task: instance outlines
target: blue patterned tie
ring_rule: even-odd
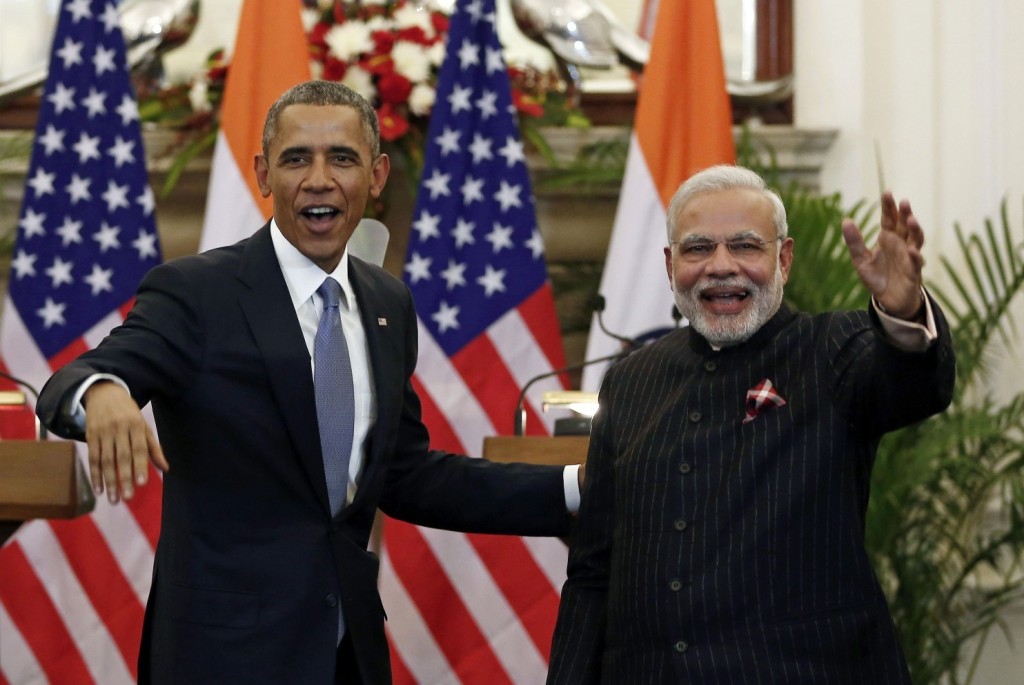
[[[335,279],[328,277],[317,291],[323,300],[324,306],[316,334],[314,352],[314,378],[316,406],[323,460],[332,515],[336,515],[344,506],[347,493],[349,463],[352,449],[354,426],[354,393],[350,358],[341,322],[339,309],[341,286]]]

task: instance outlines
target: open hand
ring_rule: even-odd
[[[858,227],[851,219],[845,219],[842,224],[843,236],[858,275],[876,301],[885,312],[897,318],[911,320],[918,316],[923,304],[922,289],[922,270],[924,261],[921,250],[924,240],[924,234],[911,209],[909,201],[903,200],[897,205],[891,192],[887,191],[881,197],[881,230],[874,248],[868,248]]]
[[[154,433],[135,402],[124,388],[110,381],[99,381],[88,388],[83,399],[86,407],[86,438],[88,446],[90,477],[96,494],[101,495],[105,488],[110,503],[116,503],[121,498],[128,500],[134,496],[134,487],[145,485],[148,480],[148,462],[166,472],[169,466]]]

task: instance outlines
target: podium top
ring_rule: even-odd
[[[514,437],[502,436],[485,437],[483,448],[483,457],[492,461],[503,462],[519,462],[554,465],[581,464],[585,462],[589,445],[589,436],[518,436]]]

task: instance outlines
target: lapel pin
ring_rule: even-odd
[[[387,326],[387,319],[384,317],[379,317],[377,320],[378,325],[381,326]]]

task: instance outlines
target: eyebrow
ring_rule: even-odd
[[[706,234],[692,233],[683,237],[676,242],[680,244],[690,244],[708,242],[716,242],[716,239]],[[729,242],[743,240],[756,239],[763,242],[764,240],[755,230],[746,230],[727,236],[723,242]]]
[[[308,146],[294,146],[283,149],[278,155],[278,159],[284,159],[296,154],[303,155],[307,155],[313,152],[312,148]],[[328,154],[346,154],[351,156],[361,162],[361,156],[357,150],[351,146],[340,145],[328,147]]]

